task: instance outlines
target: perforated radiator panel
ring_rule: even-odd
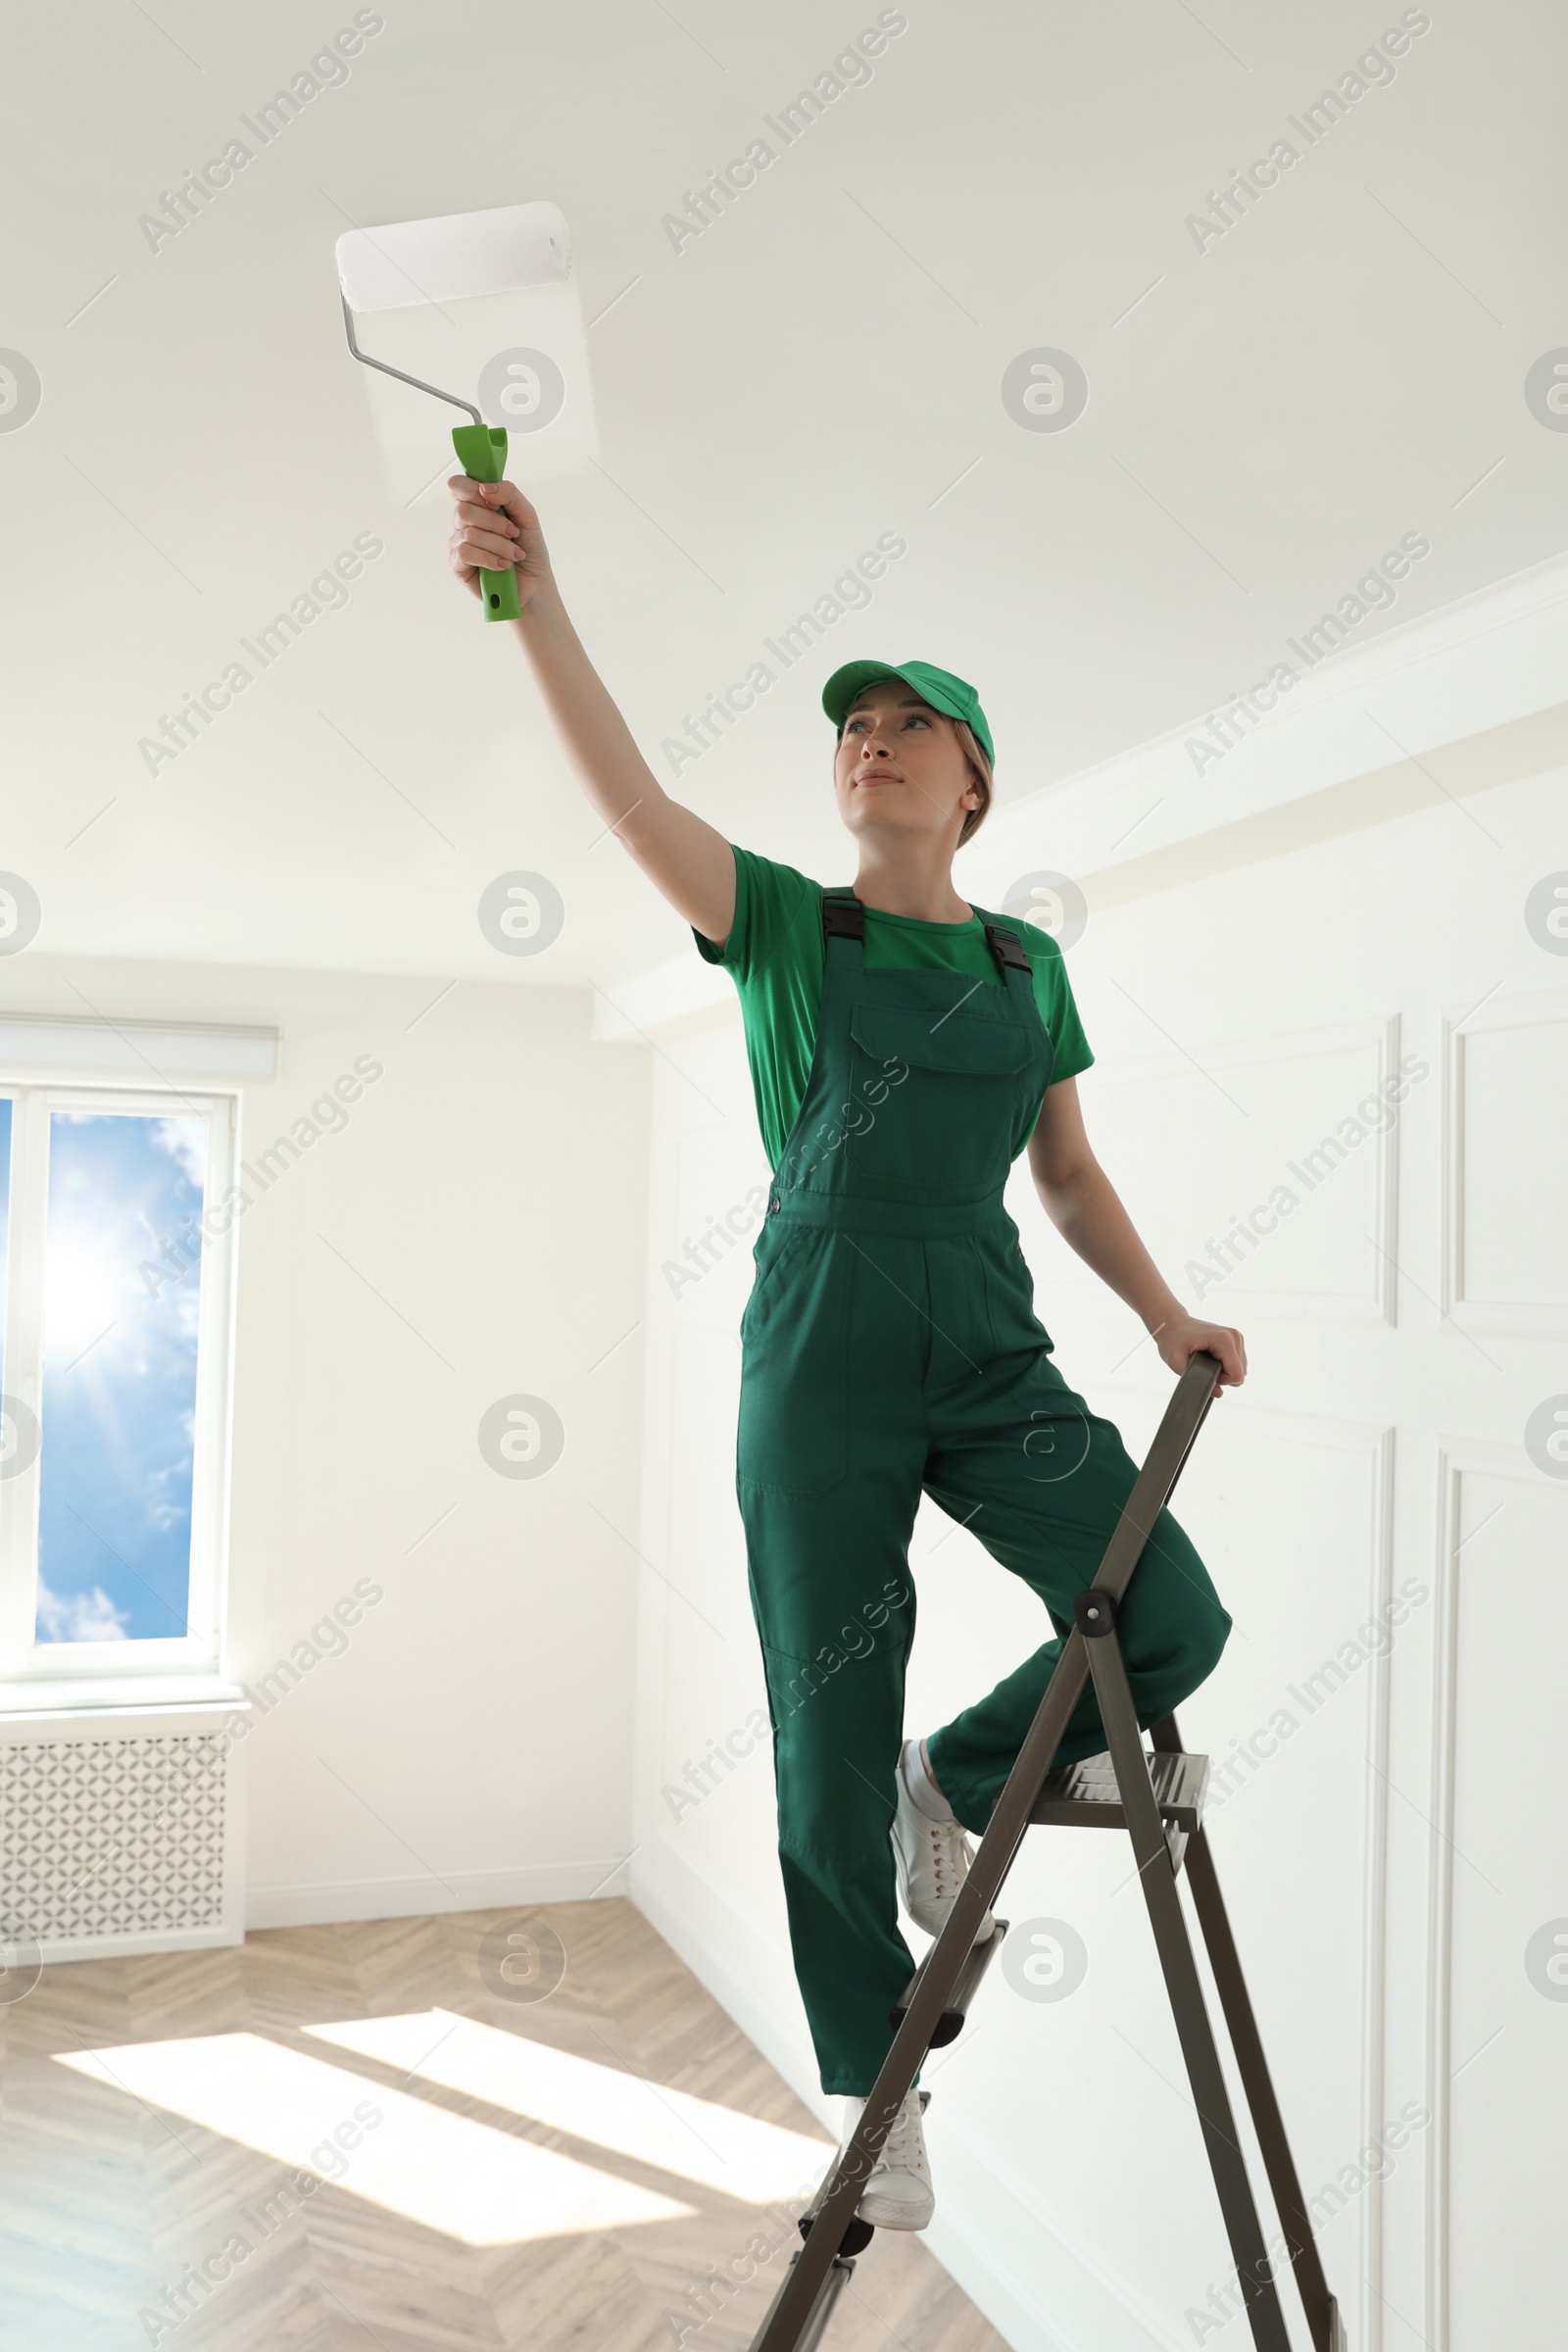
[[[0,1742],[0,1915],[9,1929],[23,1928],[41,1943],[196,1930],[220,1926],[223,1915],[226,1743],[211,1733]]]

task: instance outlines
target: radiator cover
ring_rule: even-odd
[[[240,1941],[237,1755],[219,1716],[133,1729],[123,1722],[51,1723],[48,1729],[0,1726],[0,1924],[10,1941],[33,1945],[44,1960]]]

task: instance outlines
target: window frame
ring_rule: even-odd
[[[37,1642],[38,1530],[45,1435],[34,1462],[0,1484],[0,1708],[28,1703],[27,1694],[61,1697],[71,1686],[122,1687],[134,1682],[178,1685],[221,1675],[226,1634],[237,1216],[232,1208],[239,1151],[239,1093],[231,1088],[84,1082],[78,1072],[0,1074],[0,1095],[13,1102],[2,1385],[36,1413],[41,1412],[49,1158],[52,1114],[57,1111],[206,1119],[208,1145],[198,1315],[186,1633],[179,1637],[57,1643]],[[224,1213],[221,1231],[209,1231]]]

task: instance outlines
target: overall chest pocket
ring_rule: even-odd
[[[1013,1133],[1040,1063],[1036,1047],[1020,1021],[962,1010],[942,1013],[858,1002],[850,1020],[854,1079],[844,1116],[851,1169],[856,1178],[895,1197],[912,1200],[975,1196],[1002,1186],[1011,1162]]]

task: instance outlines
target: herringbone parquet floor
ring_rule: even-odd
[[[744,2352],[796,2239],[791,2220],[831,2152],[821,2128],[629,1901],[609,1899],[537,1908],[526,1921],[552,1929],[566,1952],[565,1974],[545,1998],[524,1980],[514,1998],[480,1948],[518,1914],[455,1914],[254,1934],[235,1950],[57,1965],[0,2014],[4,2060],[0,2137],[0,2344],[15,2352]],[[831,2322],[827,2352],[1005,2352],[998,2336],[913,2235],[878,2232]]]

